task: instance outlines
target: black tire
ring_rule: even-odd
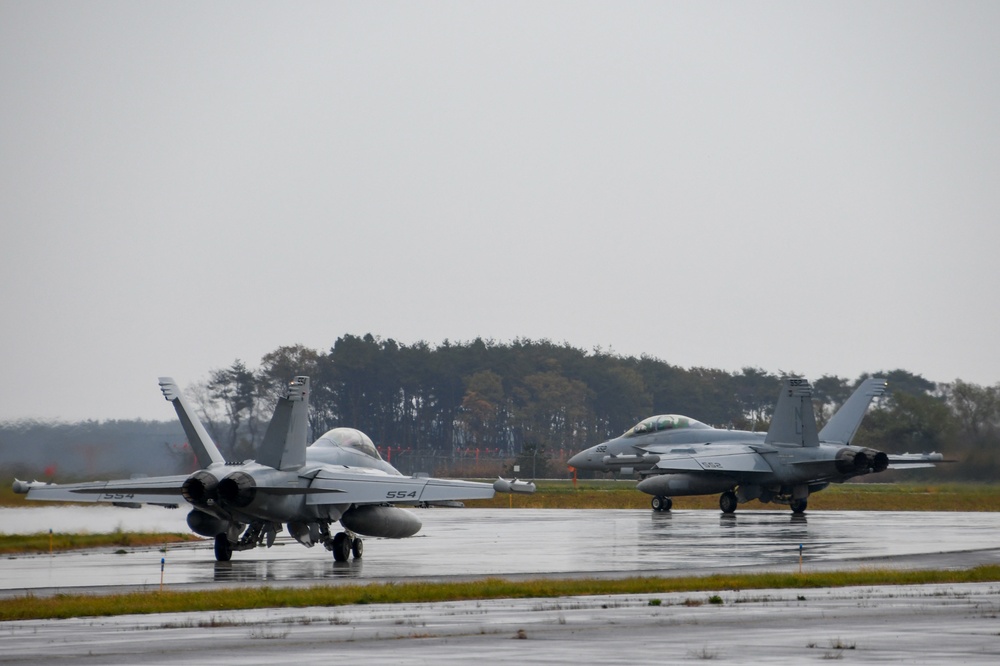
[[[791,509],[794,514],[802,514],[806,511],[807,505],[807,499],[802,499],[800,500],[792,500],[790,504]]]
[[[654,511],[659,512],[669,512],[672,507],[672,499],[664,496],[654,496],[651,501],[651,505]]]
[[[361,559],[363,555],[364,546],[361,538],[355,537],[352,542],[351,547],[352,554],[355,559]]]
[[[350,558],[352,542],[346,533],[340,532],[333,537],[332,544],[332,551],[335,562],[345,562]]]
[[[731,514],[735,512],[738,503],[736,495],[731,491],[727,491],[720,496],[720,509],[725,514]]]
[[[221,562],[230,561],[233,553],[232,546],[227,536],[225,533],[216,535],[215,540],[215,554],[216,560]]]

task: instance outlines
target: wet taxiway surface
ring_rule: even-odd
[[[274,547],[234,553],[232,562],[216,563],[210,542],[169,547],[165,552],[152,549],[81,551],[44,555],[8,557],[0,561],[0,597],[30,591],[159,586],[162,559],[164,584],[186,587],[263,583],[272,584],[313,584],[319,582],[411,579],[501,575],[625,575],[693,573],[741,567],[770,568],[798,567],[800,549],[804,567],[831,568],[843,563],[899,563],[916,556],[985,551],[985,561],[996,561],[1000,546],[1000,513],[908,512],[818,512],[796,518],[787,512],[748,511],[725,517],[714,511],[680,511],[664,514],[643,510],[434,509],[415,511],[425,525],[418,536],[403,540],[365,539],[365,558],[337,564],[321,546],[309,549],[281,536]],[[99,507],[73,507],[72,525],[92,532],[142,529],[184,532],[184,512],[150,508],[133,510]],[[43,531],[64,518],[70,507],[0,511],[0,524],[6,532]],[[935,567],[948,567],[947,558],[935,558]],[[55,525],[54,531],[68,531],[67,525]]]
[[[995,664],[1000,660],[1000,583],[959,585],[885,586],[831,589],[727,591],[710,600],[710,593],[646,594],[560,598],[189,613],[0,623],[0,663],[145,664],[328,664],[331,660],[365,664],[566,663],[636,664],[690,662],[796,664],[821,661]],[[155,590],[160,583],[160,557],[166,560],[164,580],[168,590],[263,584],[274,586],[505,575],[513,577],[674,575],[706,573],[734,568],[797,570],[801,543],[804,570],[874,566],[894,568],[965,568],[983,563],[1000,563],[1000,513],[815,512],[800,520],[785,512],[745,512],[726,518],[713,511],[682,511],[661,515],[642,510],[455,510],[417,511],[425,526],[419,536],[403,540],[367,539],[365,559],[338,564],[321,548],[308,549],[284,539],[272,548],[236,553],[230,563],[215,563],[210,542],[169,548],[165,553],[152,549],[86,551],[0,559],[0,603],[17,603],[17,596],[72,591],[103,593],[133,589]],[[62,507],[24,510],[0,510],[0,527],[4,532],[151,530],[184,532],[183,512],[150,508],[134,511],[101,507]]]
[[[724,591],[713,599],[706,593],[648,594],[460,602],[189,613],[0,623],[0,664],[240,664],[457,664],[478,663],[557,664],[628,664],[692,662],[794,664],[839,660],[850,663],[995,664],[1000,660],[1000,584],[975,584],[792,590]]]

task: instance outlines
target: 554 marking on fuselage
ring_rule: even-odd
[[[164,397],[172,403],[200,467],[193,474],[65,484],[14,481],[13,490],[32,500],[106,503],[134,507],[149,503],[168,506],[190,505],[186,523],[197,534],[214,538],[216,559],[228,561],[234,552],[264,545],[270,547],[283,526],[294,539],[308,547],[322,543],[338,562],[362,557],[363,545],[360,535],[394,538],[410,537],[422,528],[417,516],[396,504],[415,506],[439,503],[451,506],[461,500],[491,498],[495,492],[534,492],[534,484],[500,479],[493,484],[447,479],[405,476],[381,458],[368,436],[352,428],[333,428],[307,447],[309,377],[296,377],[278,402],[254,461],[227,463],[173,380],[165,377],[159,380]],[[339,520],[345,530],[332,535],[330,527]]]

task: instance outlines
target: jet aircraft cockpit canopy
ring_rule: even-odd
[[[648,434],[657,432],[684,429],[709,429],[709,426],[697,420],[681,415],[668,414],[653,416],[645,419],[624,433],[624,436],[635,436]]]
[[[312,446],[327,447],[340,447],[353,449],[374,459],[381,460],[381,457],[371,439],[364,433],[356,429],[343,427],[330,430],[315,442]]]

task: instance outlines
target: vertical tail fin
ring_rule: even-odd
[[[832,417],[819,433],[819,440],[826,442],[835,442],[845,444],[849,444],[857,430],[873,398],[885,394],[888,382],[883,378],[868,378],[862,383]]]
[[[198,418],[194,414],[174,380],[169,377],[160,377],[158,381],[164,397],[173,404],[189,443],[195,453],[198,465],[203,469],[214,463],[221,463],[225,462],[224,458]]]
[[[819,441],[812,403],[812,390],[808,380],[797,378],[784,378],[781,391],[777,401],[769,430],[765,439],[766,443],[792,444],[807,447],[818,447]]]
[[[308,377],[296,377],[289,385],[288,395],[279,399],[256,458],[258,463],[282,470],[292,470],[300,468],[305,464],[308,426],[308,401],[310,381]]]

